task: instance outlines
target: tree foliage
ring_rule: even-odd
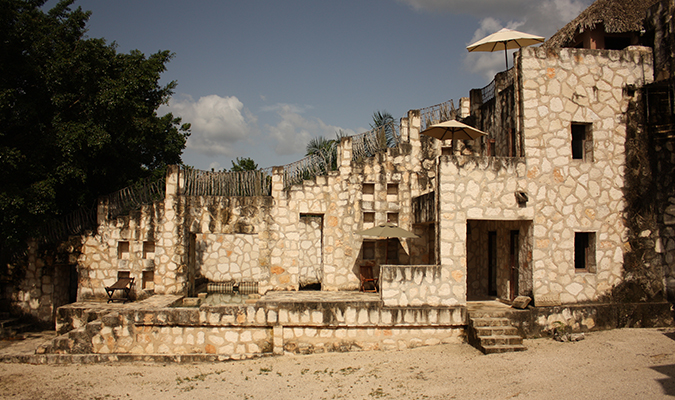
[[[159,116],[155,110],[171,96],[175,81],[160,87],[159,78],[172,54],[165,50],[147,57],[137,50],[124,54],[117,53],[115,45],[104,40],[84,37],[90,12],[70,8],[74,0],[63,0],[46,13],[41,8],[47,0],[0,0],[0,147],[0,263],[20,248],[28,237],[39,234],[40,226],[47,220],[59,217],[83,206],[91,206],[98,196],[112,192],[140,180],[162,175],[167,165],[179,163],[189,132],[189,126],[170,114]]]
[[[394,118],[389,112],[385,111],[379,111],[379,110],[373,113],[373,121],[370,125],[371,129],[378,130],[378,137],[380,137],[382,147],[394,147],[396,143],[394,127]]]
[[[236,160],[232,160],[232,165],[231,172],[254,171],[258,169],[258,164],[254,162],[254,160],[248,157],[243,157],[241,158],[237,157]]]

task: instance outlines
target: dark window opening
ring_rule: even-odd
[[[394,184],[387,184],[387,195],[399,196],[398,195],[398,184],[396,183],[392,183]]]
[[[575,270],[580,271],[595,272],[595,233],[591,232],[575,232],[574,258]]]
[[[397,213],[387,213],[387,222],[397,225],[398,225],[399,218],[399,214]]]
[[[310,284],[300,285],[299,290],[302,291],[321,291],[321,283],[312,283]]]
[[[590,124],[580,123],[572,123],[571,127],[572,145],[572,158],[592,162],[593,160],[593,144]]]
[[[605,44],[605,49],[610,50],[622,50],[631,45],[631,37],[617,37],[607,36],[604,38]]]
[[[363,215],[363,222],[366,223],[374,223],[375,219],[375,213],[373,212],[364,212]]]
[[[375,186],[374,183],[365,183],[363,184],[362,193],[365,194],[370,194],[370,195],[374,194],[374,190]]]

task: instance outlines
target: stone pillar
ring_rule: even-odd
[[[277,167],[272,167],[272,187],[271,194],[274,199],[279,199],[282,197],[284,190],[284,167],[275,166]]]
[[[159,262],[155,275],[155,294],[187,294],[187,280],[186,249],[187,245],[184,233],[184,210],[180,188],[185,185],[181,180],[180,166],[170,166],[167,171],[164,207],[164,214],[158,229],[156,250]]]

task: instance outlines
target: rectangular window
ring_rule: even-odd
[[[117,253],[118,259],[129,259],[129,257],[130,245],[128,241],[121,241],[119,242],[118,243],[118,249]]]
[[[397,213],[387,213],[387,222],[397,225],[398,225],[399,218],[399,214]]]
[[[142,272],[142,289],[147,290],[154,290],[154,271],[152,270],[147,270]]]
[[[391,184],[387,184],[387,195],[390,196],[398,196],[398,184],[396,183],[389,183]]]
[[[593,162],[593,145],[591,128],[591,124],[581,123],[571,123],[572,149],[572,158],[589,162]]]
[[[574,255],[575,270],[578,272],[596,272],[595,248],[596,234],[593,232],[575,232]]]
[[[364,183],[362,189],[362,193],[365,194],[373,195],[375,190],[375,186],[374,183]]]
[[[371,260],[375,259],[375,242],[371,241],[364,241],[363,244],[363,260]]]
[[[363,222],[366,223],[374,223],[375,221],[375,213],[373,212],[364,212],[363,215]]]
[[[144,241],[143,244],[143,259],[153,259],[154,257],[155,249],[155,245],[154,241]]]

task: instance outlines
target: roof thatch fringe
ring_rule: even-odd
[[[647,9],[661,0],[597,0],[592,4],[577,17],[561,29],[544,43],[543,47],[548,48],[556,48],[561,47],[569,43],[574,37],[578,33],[595,29],[598,24],[604,24],[605,33],[617,33],[636,32],[642,29]]]

